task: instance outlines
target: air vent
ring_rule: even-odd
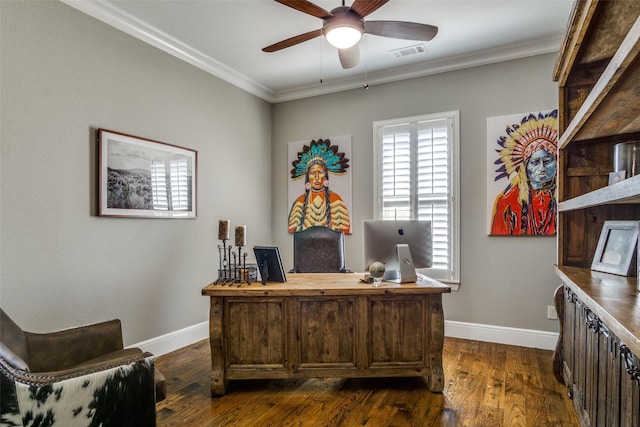
[[[403,57],[411,55],[425,53],[427,48],[422,44],[415,45],[396,49],[389,51],[396,57]]]

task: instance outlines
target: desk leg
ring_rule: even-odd
[[[430,332],[430,347],[428,353],[430,364],[430,369],[431,373],[428,379],[428,387],[431,392],[442,392],[444,387],[444,376],[442,358],[444,343],[444,317],[442,305],[442,294],[430,296]]]
[[[210,299],[210,315],[209,324],[211,356],[211,392],[212,396],[217,396],[224,395],[226,382],[225,375],[225,366],[223,341],[223,297],[212,297]]]

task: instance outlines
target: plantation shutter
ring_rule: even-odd
[[[189,188],[188,163],[186,159],[170,160],[167,167],[167,162],[163,161],[153,161],[151,167],[151,176],[152,200],[154,209],[177,211],[190,209],[189,196]]]
[[[432,221],[433,245],[433,269],[450,270],[450,186],[449,126],[447,118],[389,125],[382,128],[381,166],[381,193],[382,219],[416,219]]]
[[[188,198],[189,194],[188,171],[187,159],[180,159],[178,160],[172,160],[170,163],[171,200],[172,206],[172,210],[176,211],[181,210],[188,210],[190,207]]]
[[[164,162],[153,161],[151,165],[151,174],[152,198],[153,208],[157,210],[168,210],[169,208],[167,193],[167,189],[166,170]]]

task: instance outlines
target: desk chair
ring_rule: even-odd
[[[345,251],[344,232],[332,230],[326,227],[315,226],[302,231],[294,232],[294,268],[289,272],[294,273],[348,272],[345,266]]]

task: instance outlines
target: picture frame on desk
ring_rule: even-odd
[[[640,229],[640,221],[605,221],[600,236],[591,267],[592,270],[626,276],[638,274],[638,268],[637,261],[632,263],[637,252],[638,240]]]
[[[286,282],[286,278],[278,246],[254,246],[253,248],[261,281],[264,285],[268,282],[279,282],[283,283]]]

